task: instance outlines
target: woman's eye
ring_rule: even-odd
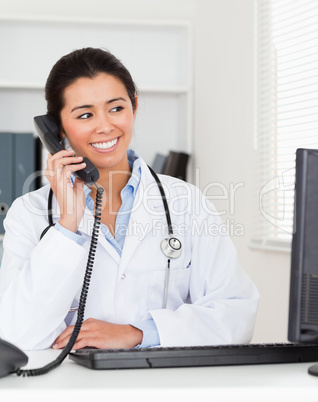
[[[117,107],[115,107],[111,109],[111,112],[118,112],[124,109],[122,108],[124,107],[119,106]]]
[[[91,115],[91,113],[85,113],[79,116],[78,115],[78,119],[88,119]]]

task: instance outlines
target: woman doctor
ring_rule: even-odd
[[[62,57],[51,70],[45,89],[48,113],[57,123],[63,136],[67,138],[71,148],[49,156],[45,173],[50,184],[15,200],[5,219],[4,255],[0,271],[0,337],[9,341],[24,349],[63,348],[67,344],[74,326],[92,231],[96,187],[87,185],[78,179],[73,179],[72,173],[84,168],[83,157],[87,157],[97,167],[100,177],[97,184],[104,189],[100,231],[83,324],[74,349],[86,347],[107,348],[124,348],[154,346],[206,345],[249,342],[252,336],[259,296],[256,288],[238,263],[236,252],[214,208],[196,187],[169,176],[159,175],[169,204],[174,235],[182,245],[180,257],[169,259],[170,271],[168,286],[166,280],[168,258],[161,250],[161,243],[168,235],[165,210],[158,186],[145,162],[130,148],[138,102],[135,85],[127,69],[110,53],[101,49],[85,48]],[[51,227],[40,241],[41,234],[47,225],[47,202],[50,187],[54,192],[53,206],[55,226]]]

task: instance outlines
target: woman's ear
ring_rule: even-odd
[[[134,117],[136,117],[136,114],[138,106],[138,97],[139,96],[135,95],[135,107],[133,115],[134,113]]]
[[[67,137],[65,133],[63,128],[61,126],[59,127],[60,133],[62,138],[66,138]]]
[[[68,139],[62,126],[60,124],[59,128],[60,134],[62,138],[62,143],[65,149],[69,149],[71,148],[69,143],[68,140]]]

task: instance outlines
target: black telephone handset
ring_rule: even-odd
[[[54,120],[47,114],[34,117],[34,122],[36,130],[43,144],[50,153],[54,154],[64,149],[62,142],[62,137],[58,126]],[[86,163],[86,167],[83,169],[74,173],[75,177],[76,176],[88,184],[92,184],[97,181],[99,177],[99,173],[97,169],[88,158],[84,157],[82,161]]]
[[[28,363],[28,357],[19,349],[15,346],[8,342],[0,339],[0,378],[4,377],[14,372],[18,369],[24,366]]]

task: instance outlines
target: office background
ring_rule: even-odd
[[[185,119],[183,127],[186,134],[186,141],[174,144],[191,152],[192,181],[202,189],[208,189],[208,194],[226,222],[242,264],[257,286],[261,294],[259,310],[253,342],[285,341],[287,336],[290,256],[289,252],[266,251],[249,248],[252,234],[253,186],[255,178],[254,119],[254,17],[253,0],[123,0],[118,3],[108,0],[92,0],[88,3],[82,0],[6,0],[0,0],[0,16],[24,21],[33,18],[65,21],[69,18],[89,19],[122,20],[134,22],[168,21],[174,25],[190,26],[189,35],[186,42],[191,58],[187,59],[186,73],[181,58],[181,69],[187,77],[179,95],[186,100],[180,113],[179,104],[173,103],[175,112]],[[24,103],[29,101],[21,96],[13,116],[5,116],[7,88],[0,90],[0,121],[11,121],[15,124],[25,112]],[[152,118],[155,126],[161,117],[160,104]],[[159,144],[168,141],[164,134]],[[169,118],[164,123],[169,131]],[[19,67],[23,70],[23,56]],[[0,131],[11,128],[0,126]],[[160,71],[154,77],[160,79]],[[211,182],[220,184],[211,187]],[[5,41],[10,44],[10,37]],[[32,93],[29,100],[32,104]]]

